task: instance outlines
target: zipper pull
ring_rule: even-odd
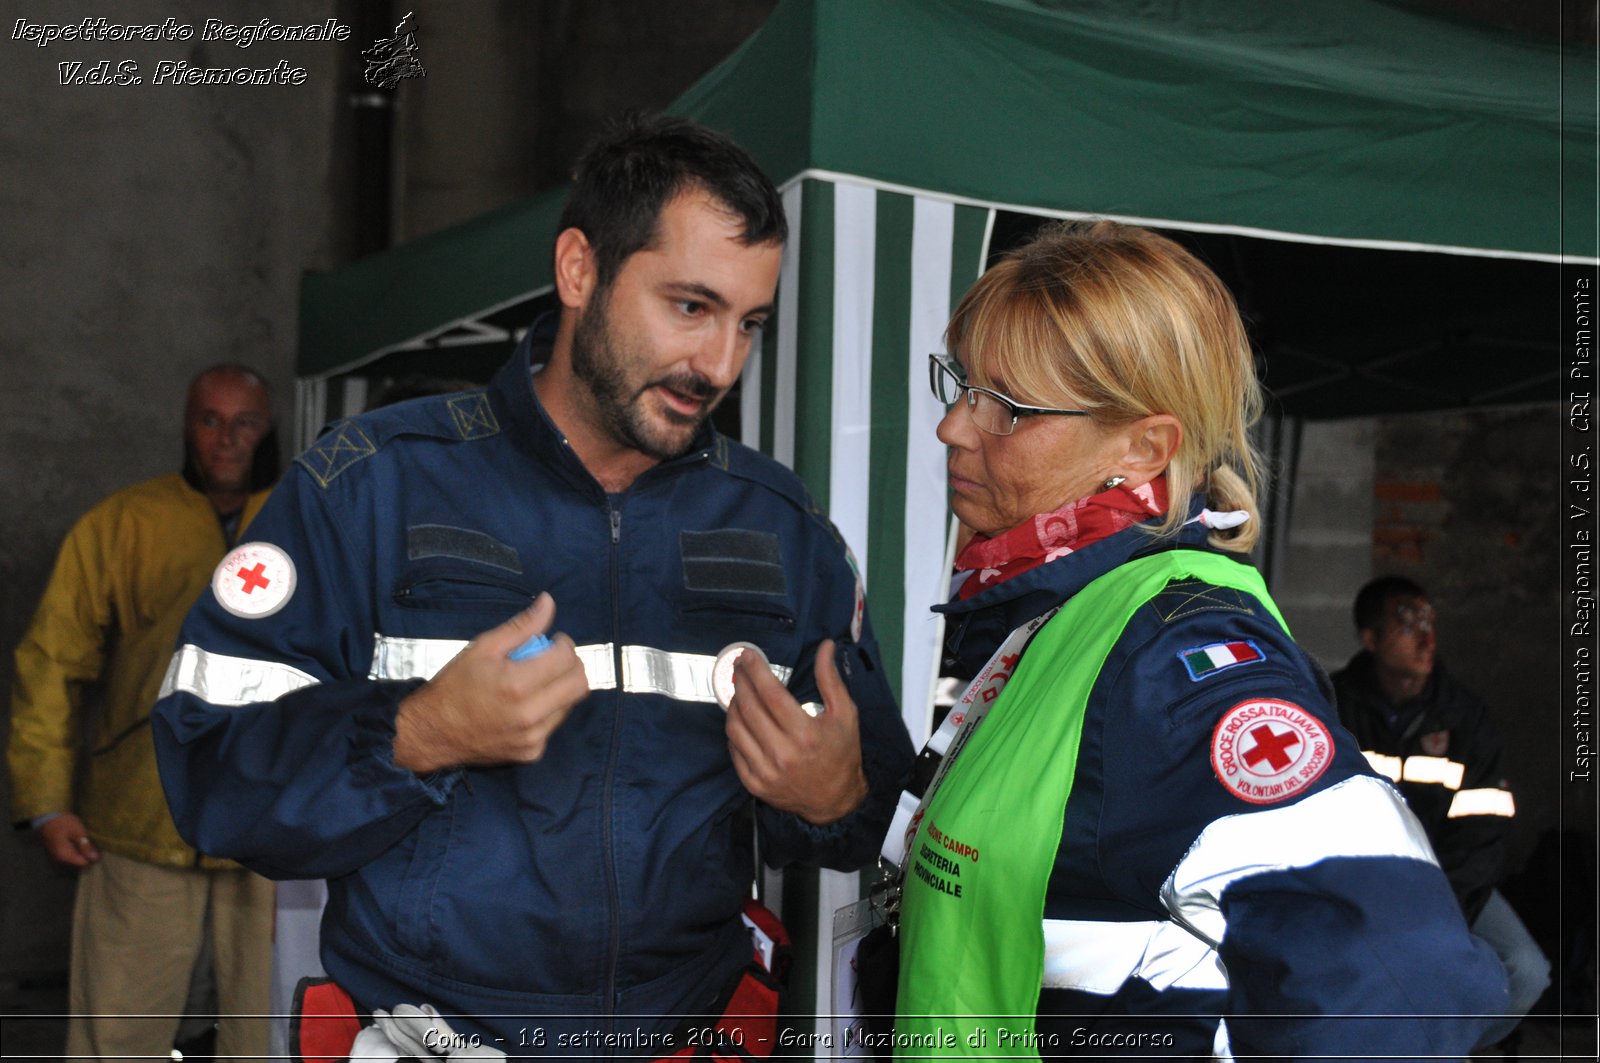
[[[608,506],[611,532],[611,542],[614,546],[620,542],[620,533],[621,515],[620,510]]]

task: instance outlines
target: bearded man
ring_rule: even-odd
[[[740,915],[752,881],[755,836],[768,863],[856,868],[874,857],[911,755],[845,545],[792,472],[714,432],[706,418],[733,385],[772,308],[786,227],[777,191],[740,147],[684,118],[628,118],[607,132],[582,159],[553,255],[561,318],[550,352],[525,341],[487,389],[399,404],[333,426],[299,461],[186,626],[156,723],[163,771],[179,825],[193,839],[270,876],[330,880],[320,950],[329,974],[399,1055],[461,1047],[539,1055],[668,1054],[685,1019],[753,1007],[772,971],[752,971],[752,935]],[[757,645],[769,667],[744,650],[732,699],[723,650],[738,641]],[[741,1033],[744,1051],[771,1051]]]

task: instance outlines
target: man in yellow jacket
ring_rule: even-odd
[[[169,1054],[196,962],[209,931],[220,1012],[218,1056],[259,1056],[267,1054],[267,1022],[230,1020],[227,1015],[265,1015],[270,1009],[272,885],[230,862],[207,857],[183,843],[171,819],[160,784],[148,720],[184,617],[265,498],[279,464],[268,387],[260,375],[244,366],[222,365],[202,371],[191,381],[185,409],[185,469],[124,488],[103,500],[74,524],[61,549],[37,611],[17,651],[8,754],[13,817],[34,830],[52,861],[80,870],[73,920],[67,1055],[124,1058]],[[84,714],[85,688],[100,687],[94,714]],[[79,750],[87,745],[88,759],[79,769]]]

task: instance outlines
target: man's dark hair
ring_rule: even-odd
[[[1427,598],[1426,593],[1422,587],[1410,579],[1398,576],[1385,576],[1374,579],[1362,587],[1355,598],[1354,615],[1357,631],[1370,630],[1378,631],[1382,627],[1388,602],[1395,598]]]
[[[272,425],[258,444],[253,454],[248,489],[252,493],[271,487],[276,483],[281,473],[281,447],[275,410]],[[219,363],[202,369],[192,377],[185,393],[185,403],[200,380],[211,375],[229,375],[246,378],[260,386],[266,394],[270,404],[272,391],[270,384],[262,374],[250,366],[236,363]],[[197,491],[204,491],[204,479],[194,456],[186,431],[184,439],[184,458],[181,472],[186,482]]]
[[[748,246],[783,242],[788,235],[780,194],[748,153],[727,137],[687,118],[630,112],[611,122],[589,146],[574,168],[575,185],[562,214],[558,232],[573,227],[583,232],[595,254],[599,289],[607,289],[628,257],[655,242],[661,210],[678,194],[701,187],[743,223],[742,241]]]

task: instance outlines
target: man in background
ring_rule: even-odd
[[[1356,627],[1364,648],[1333,678],[1341,721],[1352,732],[1375,770],[1395,782],[1423,825],[1473,933],[1492,946],[1508,973],[1512,1012],[1490,1032],[1486,1045],[1504,1039],[1537,1001],[1549,983],[1549,964],[1513,909],[1494,887],[1502,875],[1504,838],[1516,806],[1502,774],[1502,746],[1481,699],[1459,684],[1436,660],[1435,611],[1422,587],[1409,580],[1391,575],[1371,581],[1358,592],[1354,609]]]
[[[184,616],[211,580],[212,572],[263,502],[279,466],[268,386],[258,373],[241,365],[219,365],[198,373],[188,388],[184,419],[185,460],[182,471],[146,480],[110,495],[77,521],[64,542],[34,618],[17,651],[8,752],[13,816],[37,836],[51,860],[79,871],[72,932],[67,1054],[100,1058],[164,1057],[171,1051],[198,957],[210,955],[222,1018],[216,1045],[219,1056],[265,1054],[266,1024],[228,1019],[228,1014],[266,1014],[271,963],[272,885],[231,862],[210,858],[184,843],[175,828],[161,789],[148,720]]]

